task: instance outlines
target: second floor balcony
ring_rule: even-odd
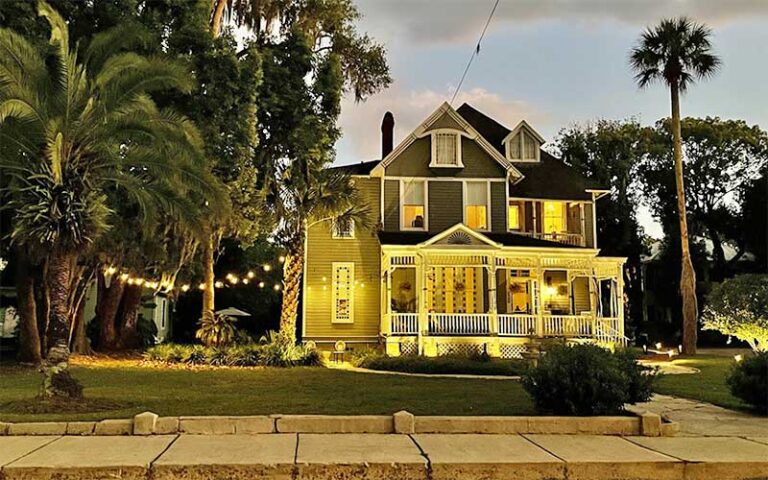
[[[510,199],[508,209],[508,228],[510,232],[535,238],[573,246],[588,247],[594,247],[592,205],[586,202],[578,202],[551,200]]]

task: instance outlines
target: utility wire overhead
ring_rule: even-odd
[[[461,89],[463,83],[475,57],[480,54],[481,43],[498,6],[500,0],[495,0],[494,5],[486,22],[480,36],[474,49],[473,49],[468,62],[459,82],[450,101],[452,105]]]

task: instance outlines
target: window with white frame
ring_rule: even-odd
[[[453,132],[439,131],[431,134],[431,139],[432,149],[430,167],[462,167],[461,152],[461,137],[459,133]]]
[[[508,207],[508,230],[522,230],[522,204],[518,202],[511,202]]]
[[[353,239],[355,236],[354,222],[348,219],[343,220],[341,219],[334,219],[332,222],[332,237],[335,239]]]
[[[524,161],[538,161],[539,157],[539,149],[540,145],[537,139],[527,131],[525,129],[521,129],[514,137],[509,140],[507,146],[508,152],[508,156],[511,160]]]
[[[426,229],[426,182],[423,180],[403,180],[401,184],[401,212],[402,220],[401,229],[409,229],[422,230]]]
[[[489,196],[488,192],[489,186],[489,182],[466,182],[465,203],[465,224],[472,229],[481,230],[488,230]]]
[[[332,318],[332,323],[354,323],[354,263],[347,262],[341,263],[332,263],[332,293],[333,297],[332,302],[333,307]]]

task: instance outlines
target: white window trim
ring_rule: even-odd
[[[332,265],[331,279],[332,299],[332,311],[331,324],[354,324],[355,311],[354,308],[355,304],[354,300],[355,294],[355,266],[354,262],[333,262]],[[349,296],[349,309],[350,315],[348,320],[339,320],[337,316],[337,303],[336,280],[336,273],[337,267],[348,267],[350,270],[350,285],[348,286]]]
[[[336,225],[337,227],[337,219],[331,219],[331,235],[333,239],[344,240],[352,240],[356,238],[356,234],[355,223],[353,220],[351,223],[351,236],[342,236],[338,235]]]
[[[505,152],[507,160],[512,162],[531,163],[540,162],[540,155],[541,143],[536,140],[534,135],[525,128],[521,128],[517,134],[505,142]],[[524,131],[530,137],[534,139],[534,143],[536,143],[535,158],[522,158],[516,159],[511,157],[511,147],[510,149],[511,142],[518,138],[523,139],[520,146],[521,158],[525,151],[525,142],[526,136],[521,135]]]
[[[429,182],[425,179],[421,178],[400,178],[399,183],[399,225],[401,231],[428,231],[429,227],[428,221],[429,215],[429,200],[428,193],[429,195],[428,186]],[[405,182],[409,182],[412,181],[419,181],[424,183],[424,224],[423,228],[406,226],[404,220],[404,186]]]
[[[492,222],[491,205],[491,193],[490,182],[483,180],[476,181],[468,180],[462,180],[462,223],[468,227],[467,221],[466,208],[468,204],[467,199],[467,183],[486,183],[486,219],[487,229],[472,229],[481,232],[488,232],[492,231],[492,227],[491,220]]]
[[[462,156],[462,137],[466,135],[465,132],[459,130],[443,128],[444,129],[436,129],[430,131],[431,156],[430,161],[429,168],[464,168]],[[438,164],[436,161],[437,147],[436,134],[451,134],[456,136],[456,146],[457,144],[456,154],[457,164],[453,165],[443,164]]]

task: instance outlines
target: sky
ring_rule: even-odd
[[[523,118],[547,140],[552,141],[561,129],[600,118],[613,119],[637,118],[642,124],[651,124],[669,114],[669,92],[659,85],[639,91],[628,66],[628,53],[646,27],[665,17],[685,15],[712,27],[715,51],[723,60],[722,69],[714,78],[696,85],[681,99],[683,116],[715,116],[741,119],[768,129],[768,0],[501,0],[476,57],[453,106],[467,102],[511,129]],[[343,135],[337,146],[337,165],[380,158],[380,123],[386,110],[395,114],[395,145],[432,112],[453,95],[495,0],[356,0],[363,17],[357,26],[386,47],[393,81],[388,89],[359,104],[350,98],[344,100],[340,122]],[[644,207],[637,216],[649,235],[661,237],[661,230]]]

